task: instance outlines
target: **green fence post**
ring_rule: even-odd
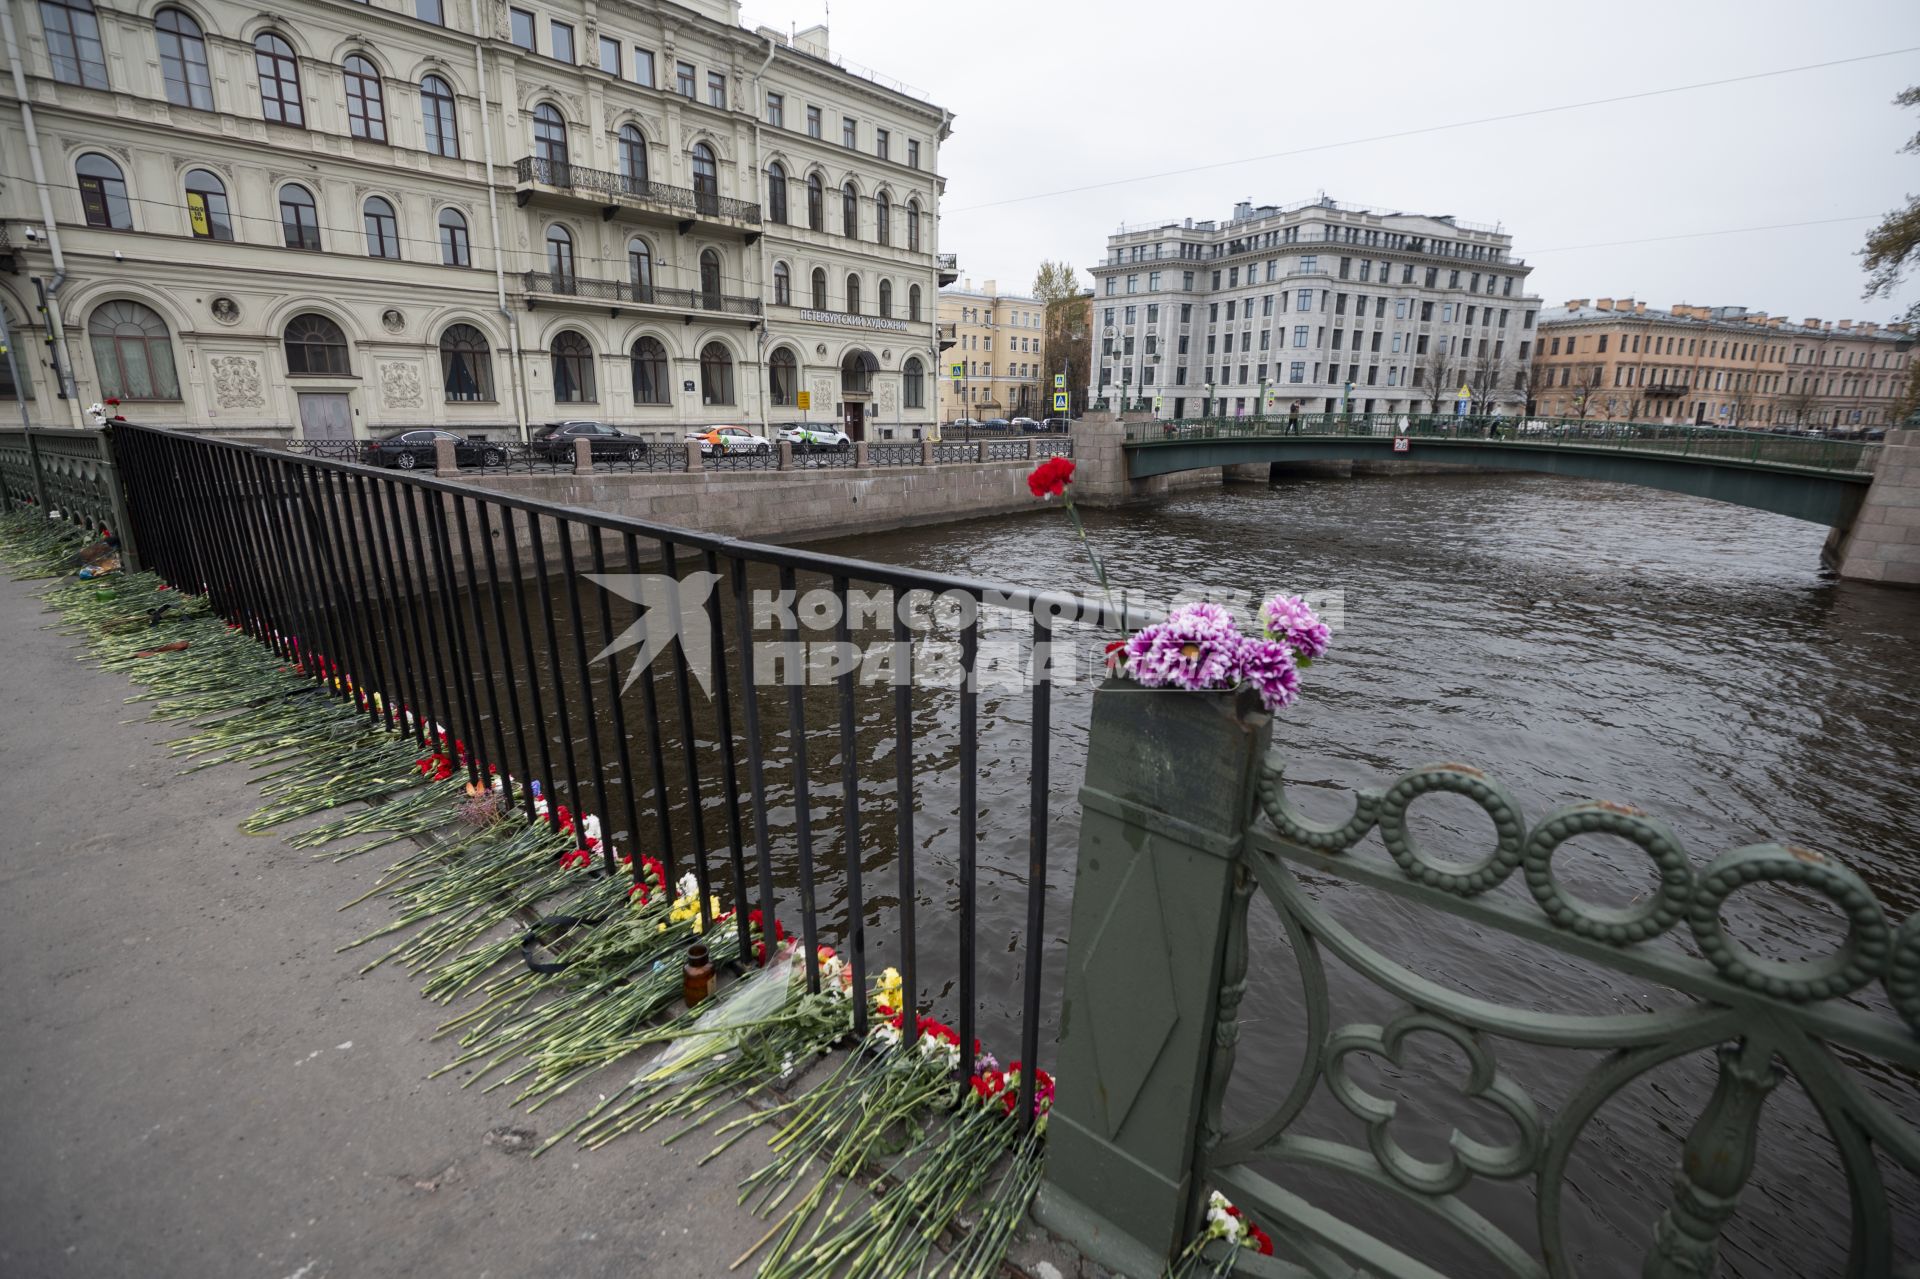
[[[45,478],[36,440],[35,429],[29,426],[23,428],[30,464],[38,512],[43,518],[52,510],[45,483]]]
[[[1253,701],[1237,704],[1230,695],[1150,690],[1116,679],[1094,695],[1062,1014],[1057,1097],[1049,1124],[1049,1157],[1036,1211],[1040,1221],[1102,1266],[1145,1279],[1160,1275],[1196,1220],[1195,1163],[1236,865],[1255,805],[1258,768],[1270,742],[1270,722]]]

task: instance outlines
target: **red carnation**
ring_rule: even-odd
[[[1047,459],[1034,469],[1027,478],[1029,489],[1035,498],[1047,498],[1062,495],[1071,481],[1076,464],[1069,458],[1055,456]]]

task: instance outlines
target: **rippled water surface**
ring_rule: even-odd
[[[1920,763],[1920,596],[1834,580],[1818,566],[1824,528],[1663,492],[1542,477],[1464,475],[1290,482],[1198,489],[1151,507],[1086,515],[1116,581],[1138,591],[1340,589],[1346,606],[1333,655],[1307,673],[1305,697],[1275,725],[1293,794],[1317,816],[1343,812],[1345,790],[1436,760],[1471,762],[1504,782],[1532,820],[1561,802],[1594,798],[1630,803],[1668,821],[1698,867],[1720,851],[1761,840],[1799,843],[1836,854],[1865,878],[1896,921],[1917,908],[1915,764]],[[1686,1133],[1712,1085],[1712,1058],[1699,1052],[1644,1075],[1601,1112],[1574,1151],[1563,1207],[1565,1249],[1583,1275],[1636,1275]],[[1411,970],[1481,998],[1539,1011],[1625,1012],[1684,1003],[1685,999],[1367,892],[1308,877],[1309,886],[1347,925]],[[1755,1177],[1726,1236],[1725,1263],[1739,1275],[1842,1274],[1848,1230],[1844,1176],[1809,1100],[1791,1079],[1776,1088]],[[1024,891],[1029,722],[1024,696],[987,694],[981,717],[981,942],[985,1035],[1013,1039]],[[845,539],[819,548],[919,568],[1040,587],[1090,588],[1085,561],[1065,519],[1046,513]],[[1255,903],[1254,969],[1232,1107],[1243,1119],[1273,1104],[1298,1068],[1304,1003],[1287,944],[1269,908]],[[1515,1131],[1497,1109],[1432,1086],[1462,1076],[1464,1056],[1435,1036],[1417,1036],[1405,1062],[1355,1061],[1354,1076],[1379,1095],[1408,1097],[1394,1135],[1417,1154],[1437,1158],[1454,1124],[1488,1142]],[[954,943],[956,764],[943,704],[927,703],[914,758],[922,811],[915,832],[923,946],[943,956]],[[1054,696],[1047,1017],[1057,1009],[1090,690],[1065,688]],[[1492,1273],[1483,1255],[1355,1180],[1275,1164],[1268,1173],[1459,1275]],[[1726,908],[1730,930],[1750,947],[1786,959],[1831,950],[1839,918],[1815,900],[1782,892],[1743,892]],[[1563,881],[1594,901],[1624,904],[1655,884],[1645,857],[1618,841],[1581,839],[1555,859]],[[1497,1057],[1550,1118],[1601,1055],[1500,1043]],[[1467,803],[1437,796],[1418,805],[1414,832],[1439,854],[1475,858],[1491,839],[1490,823]],[[870,698],[860,703],[863,789],[884,806],[893,776],[889,705]],[[1478,1182],[1463,1196],[1476,1210],[1533,1248],[1535,1204],[1525,1186]],[[1390,1019],[1395,1003],[1342,969],[1329,974],[1336,1022]],[[837,779],[831,698],[810,697],[807,716],[816,789]],[[1358,1143],[1361,1130],[1320,1091],[1299,1129]],[[1912,1256],[1914,1182],[1887,1164],[1899,1235]],[[1914,1120],[1912,1079],[1869,1071],[1869,1085]],[[869,875],[892,882],[891,832],[870,847]],[[845,928],[841,880],[826,877],[825,926]],[[930,998],[952,998],[930,962]],[[1517,876],[1499,891],[1528,902]],[[769,800],[791,803],[776,777]]]

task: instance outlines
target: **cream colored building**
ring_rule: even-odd
[[[1634,298],[1577,299],[1542,312],[1532,383],[1536,410],[1542,414],[1739,427],[1789,426],[1847,431],[1892,425],[1910,372],[1914,336],[1907,325],[1806,318],[1798,323],[1742,307],[1677,304],[1663,309]]]
[[[913,437],[934,420],[935,296],[952,263],[938,254],[939,150],[952,118],[905,87],[838,64],[820,26],[794,35],[741,28],[735,0],[602,6],[582,1],[292,0],[266,9],[224,0],[140,0],[108,10],[84,0],[21,0],[6,35],[25,72],[1,108],[1,298],[34,420],[73,425],[86,404],[113,397],[135,422],[357,436],[421,423],[506,433],[560,418],[592,418],[671,439],[693,424],[844,420],[868,438]]]
[[[1049,416],[1047,390],[1052,384],[1042,368],[1045,306],[1032,297],[998,292],[996,281],[988,280],[977,290],[971,281],[940,291],[939,318],[943,326],[951,325],[952,348],[942,351],[938,408],[939,422],[946,423],[967,417],[979,420],[1025,415],[1041,420]],[[952,367],[960,365],[961,377],[956,384]]]

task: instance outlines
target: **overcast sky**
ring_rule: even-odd
[[[1910,280],[1896,299],[1864,301],[1856,251],[1874,220],[1920,188],[1920,157],[1896,154],[1920,120],[1890,100],[1920,78],[1920,52],[1690,91],[1264,160],[1259,155],[1920,46],[1920,4],[1910,0],[1739,0],[1623,0],[1591,5],[1386,0],[1350,7],[1251,0],[1236,4],[1060,3],[1056,0],[830,0],[833,50],[925,91],[957,117],[939,165],[947,180],[939,247],[958,254],[964,277],[1025,291],[1042,257],[1091,265],[1118,224],[1229,217],[1235,201],[1286,204],[1317,197],[1503,224],[1533,269],[1530,286],[1552,305],[1580,295],[1745,306],[1779,315],[1889,320],[1920,296],[1920,280]],[[743,21],[785,30],[822,20],[821,0],[744,0]],[[1125,179],[1139,179],[1012,204],[998,201]],[[1845,218],[1823,225],[1728,234],[1735,229]],[[1223,166],[1169,177],[1147,176],[1209,163]]]

